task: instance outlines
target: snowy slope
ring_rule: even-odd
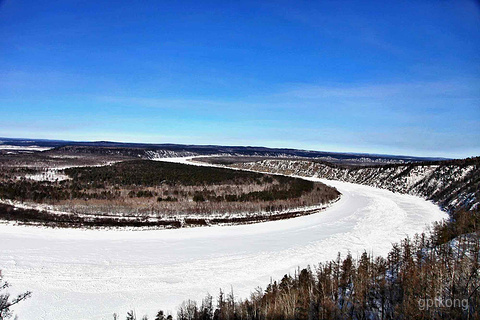
[[[228,291],[232,285],[237,296],[245,297],[257,286],[265,286],[272,277],[277,279],[296,268],[335,258],[338,251],[345,253],[350,250],[354,256],[366,250],[383,255],[391,248],[391,243],[421,231],[428,225],[447,216],[437,206],[420,198],[361,185],[335,181],[319,180],[337,188],[343,194],[342,199],[324,212],[294,219],[248,225],[152,231],[90,230],[47,229],[0,224],[0,268],[16,290],[32,290],[34,296],[16,309],[21,319],[112,319],[112,313],[116,312],[124,316],[128,309],[135,308],[139,315],[148,314],[151,318],[158,309],[175,311],[183,299],[200,299],[208,292],[215,296],[220,287]]]
[[[287,174],[292,174],[300,176],[315,177],[342,181],[367,185],[390,190],[396,192],[419,196],[433,201],[448,210],[454,208],[461,207],[469,210],[479,205],[480,199],[476,196],[480,175],[480,168],[476,165],[461,165],[453,164],[445,165],[413,164],[357,168],[350,169],[304,160],[264,160],[256,162],[238,164],[234,167],[256,171]]]
[[[0,143],[0,150],[5,150],[24,151],[44,151],[52,149],[51,147],[43,147],[32,145],[34,146],[19,146],[3,144]]]

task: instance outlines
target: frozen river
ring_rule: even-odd
[[[344,254],[349,250],[355,258],[365,250],[385,256],[393,242],[422,231],[433,222],[447,217],[437,206],[418,197],[398,194],[366,186],[335,181],[319,180],[337,188],[342,194],[341,199],[323,212],[293,219],[249,225],[150,231],[90,230],[50,229],[0,224],[0,269],[15,289],[33,291],[33,296],[15,309],[21,320],[54,319],[113,319],[112,314],[116,311],[123,319],[128,309],[135,309],[139,317],[147,313],[150,318],[160,309],[176,312],[176,307],[185,299],[200,300],[208,292],[215,297],[220,287],[229,292],[232,286],[236,297],[246,297],[257,286],[265,287],[272,277],[279,280],[285,273],[294,272],[297,266],[304,267],[335,258],[339,251]]]

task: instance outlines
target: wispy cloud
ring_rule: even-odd
[[[282,96],[304,99],[334,98],[365,98],[380,99],[390,97],[418,98],[419,97],[456,97],[460,98],[465,97],[475,97],[480,98],[480,82],[475,80],[467,81],[453,81],[417,82],[410,83],[404,82],[400,83],[382,84],[350,85],[341,84],[333,85],[301,85],[295,86],[285,92],[281,93]]]
[[[222,107],[226,107],[232,104],[231,102],[209,99],[183,99],[179,98],[175,99],[171,99],[148,97],[137,97],[115,96],[100,96],[96,98],[102,102],[111,103],[120,105],[125,106],[135,107],[156,108],[190,108],[196,106],[205,106]]]

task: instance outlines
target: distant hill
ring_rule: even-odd
[[[57,152],[69,153],[94,154],[118,154],[148,159],[163,157],[209,155],[261,156],[268,157],[297,157],[317,159],[334,163],[353,164],[367,165],[369,164],[402,163],[445,160],[444,158],[420,157],[389,155],[354,153],[344,153],[304,150],[284,148],[271,148],[251,146],[229,146],[207,145],[163,144],[130,143],[103,141],[86,142],[58,140],[28,139],[0,138],[0,150],[9,153],[34,152],[36,147],[38,151],[43,151],[43,148],[50,148]],[[12,146],[17,148],[7,147]]]

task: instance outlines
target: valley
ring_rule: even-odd
[[[449,217],[446,211],[476,208],[477,159],[429,163],[390,164],[377,166],[327,163],[323,160],[285,157],[222,155],[175,157],[132,157],[130,151],[114,152],[110,150],[66,153],[64,148],[27,154],[21,153],[2,157],[2,203],[0,207],[0,241],[4,247],[0,261],[0,269],[15,286],[14,292],[33,291],[35,296],[15,308],[18,315],[27,320],[41,313],[41,319],[109,319],[114,311],[122,315],[131,309],[150,316],[159,308],[172,315],[185,299],[200,300],[208,293],[215,296],[220,288],[226,293],[233,289],[236,298],[247,298],[256,287],[267,285],[272,278],[279,279],[286,274],[297,274],[304,267],[350,254],[358,258],[364,251],[374,256],[386,256],[393,243],[429,230],[433,224]],[[449,194],[468,201],[450,201]]]
[[[387,254],[392,243],[421,232],[433,222],[445,218],[446,214],[433,204],[415,196],[405,195],[367,186],[308,177],[308,181],[321,182],[336,188],[342,195],[341,199],[323,212],[292,219],[238,226],[214,226],[207,228],[187,228],[155,231],[55,229],[0,224],[0,241],[4,246],[0,267],[19,291],[30,289],[35,295],[16,308],[21,318],[29,319],[38,315],[43,319],[110,319],[113,312],[124,314],[133,307],[140,314],[152,315],[160,308],[175,314],[177,306],[185,299],[202,299],[207,292],[215,296],[221,287],[227,293],[233,288],[236,297],[248,297],[255,287],[267,285],[271,278],[280,278],[287,273],[293,274],[298,267],[316,264],[336,257],[337,253],[359,255],[365,250],[380,255]]]

